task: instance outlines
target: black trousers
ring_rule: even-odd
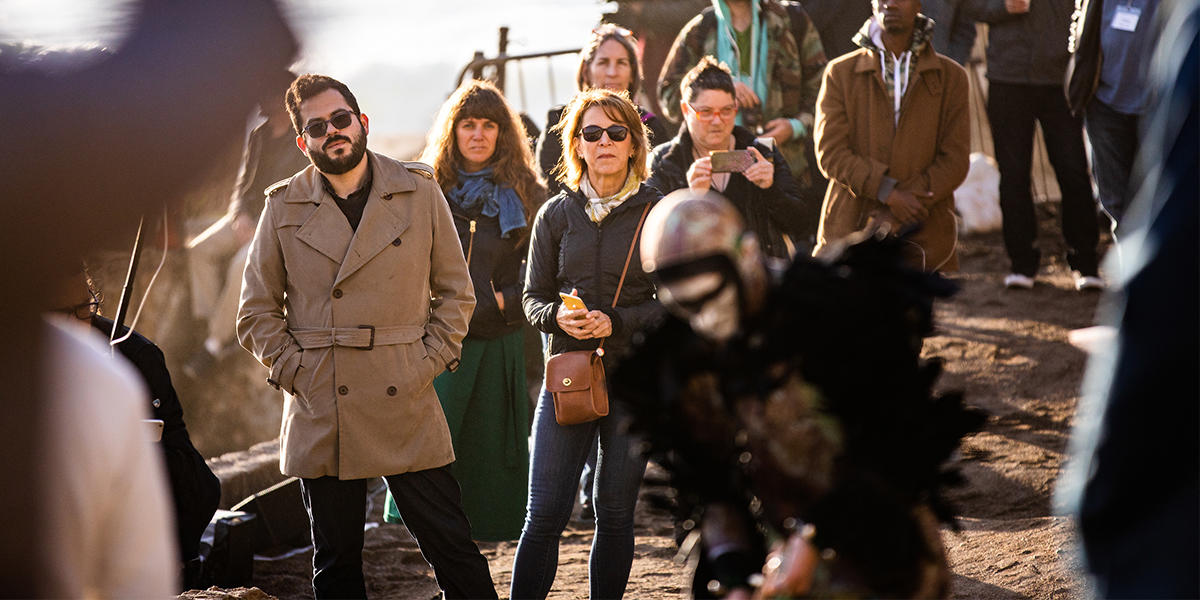
[[[1011,272],[1033,277],[1038,270],[1040,254],[1035,246],[1038,230],[1031,189],[1032,155],[1036,121],[1041,124],[1049,157],[1062,193],[1061,225],[1069,266],[1085,275],[1098,275],[1097,245],[1098,241],[1097,204],[1092,192],[1083,140],[1083,122],[1070,114],[1060,86],[1012,84],[992,81],[989,85],[988,111],[1001,178],[1000,195],[1004,243],[1011,262]]]
[[[480,599],[497,597],[486,560],[470,537],[470,523],[462,510],[460,488],[447,467],[432,469],[384,477],[408,529],[416,539],[422,554],[433,568],[439,586],[447,598]],[[335,476],[301,480],[305,506],[309,515],[315,549],[313,585],[316,598],[367,598],[362,567],[367,479],[339,480]]]

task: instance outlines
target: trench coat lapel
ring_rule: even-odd
[[[322,186],[316,185],[311,188],[307,198],[298,198],[296,202],[314,202],[317,206],[296,233],[296,238],[308,245],[338,264],[342,264],[354,234],[344,214],[332,199],[325,195]],[[289,197],[288,202],[294,201]]]
[[[382,165],[380,160],[372,160],[373,170],[373,186],[364,209],[364,214],[350,242],[334,284],[338,285],[390,245],[409,227],[410,220],[403,202],[406,197],[394,195],[416,189],[412,176],[405,168],[397,171],[388,165]]]

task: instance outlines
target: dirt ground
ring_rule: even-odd
[[[960,456],[969,483],[951,494],[961,509],[960,533],[943,528],[943,538],[954,574],[953,598],[1002,599],[1074,599],[1086,596],[1070,520],[1053,514],[1051,503],[1055,481],[1062,467],[1086,356],[1067,342],[1068,331],[1092,325],[1099,295],[1077,293],[1072,287],[1059,236],[1055,204],[1040,204],[1044,270],[1032,291],[1005,291],[1000,283],[1008,267],[999,233],[973,235],[960,244],[962,271],[955,276],[963,291],[937,308],[937,332],[926,342],[925,355],[944,358],[947,367],[939,386],[964,390],[969,404],[986,410],[990,416],[983,431],[966,439]],[[365,567],[369,594],[375,598],[422,599],[437,598],[438,587],[404,527],[382,524],[366,532]],[[639,505],[635,558],[626,597],[655,600],[679,598],[688,587],[686,569],[676,562],[670,517],[643,504]],[[551,598],[583,598],[587,596],[587,562],[592,533],[586,525],[574,520],[562,539],[559,568]],[[277,598],[310,598],[311,550],[281,561],[255,561],[253,586]],[[502,598],[507,594],[516,542],[481,544]],[[259,590],[213,591],[188,595],[194,598],[252,598]],[[382,492],[375,497],[371,521],[381,523]]]

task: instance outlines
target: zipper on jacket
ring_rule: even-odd
[[[466,256],[466,260],[468,267],[470,266],[472,250],[473,250],[473,240],[476,230],[476,220],[469,220],[469,242],[467,251]]]

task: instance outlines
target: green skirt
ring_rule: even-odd
[[[518,540],[524,523],[528,488],[529,449],[529,405],[525,383],[523,336],[521,330],[492,340],[464,339],[460,367],[454,372],[444,372],[435,379],[434,384],[450,429],[456,460],[450,467],[462,490],[462,506],[471,524],[472,538],[479,541]],[[387,497],[385,522],[403,523],[390,492]]]

